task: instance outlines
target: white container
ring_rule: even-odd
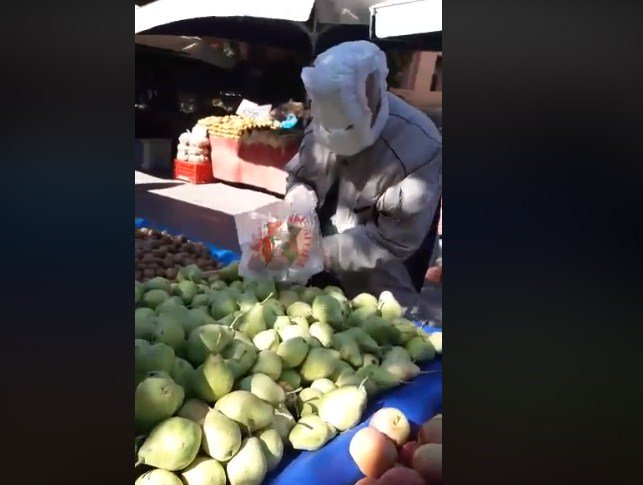
[[[172,139],[137,139],[135,142],[135,156],[137,157],[135,161],[135,166],[145,171],[171,171],[173,166],[172,159]]]

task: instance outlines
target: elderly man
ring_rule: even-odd
[[[350,297],[364,291],[377,295],[386,290],[391,291],[407,310],[413,306],[422,287],[436,237],[437,216],[441,189],[441,136],[435,125],[421,112],[387,91],[386,79],[388,72],[385,54],[375,45],[366,41],[340,43],[319,55],[312,66],[304,68],[301,76],[311,102],[312,120],[305,133],[298,154],[286,166],[289,176],[286,200],[292,200],[297,192],[306,191],[314,197],[322,231],[325,273],[335,278],[316,276],[312,282],[316,284],[339,284]]]

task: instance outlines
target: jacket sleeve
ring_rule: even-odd
[[[323,196],[320,190],[326,176],[324,168],[315,153],[315,145],[312,130],[310,127],[304,135],[297,154],[289,161],[285,167],[287,173],[286,198],[295,188],[303,188],[312,193],[317,201],[321,200]]]
[[[409,174],[399,183],[391,187],[382,194],[376,204],[377,217],[371,222],[355,227],[336,235],[325,237],[323,243],[327,269],[334,272],[348,272],[373,269],[380,264],[395,259],[404,260],[411,256],[421,245],[429,229],[441,195],[441,151],[436,157],[416,171]]]

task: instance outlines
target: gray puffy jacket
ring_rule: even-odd
[[[349,297],[363,291],[377,295],[386,290],[391,291],[402,305],[409,308],[415,304],[418,294],[404,263],[418,251],[426,237],[435,216],[441,195],[441,136],[435,125],[422,113],[391,93],[387,93],[389,100],[389,117],[380,136],[374,144],[352,157],[339,157],[316,142],[311,127],[306,131],[298,153],[287,165],[289,191],[300,183],[316,193],[320,209],[334,184],[338,180],[337,207],[330,221],[321,220],[324,248],[329,258],[327,270],[338,276]]]

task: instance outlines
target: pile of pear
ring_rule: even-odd
[[[339,434],[359,424],[368,400],[421,374],[418,363],[433,360],[442,350],[441,334],[428,334],[403,317],[403,310],[390,292],[383,292],[378,298],[365,292],[349,300],[338,287],[315,288],[240,277],[235,262],[207,277],[194,266],[180,272],[176,283],[157,277],[135,285],[135,465],[137,485],[242,485],[260,484],[280,462],[286,448],[315,451]]]

